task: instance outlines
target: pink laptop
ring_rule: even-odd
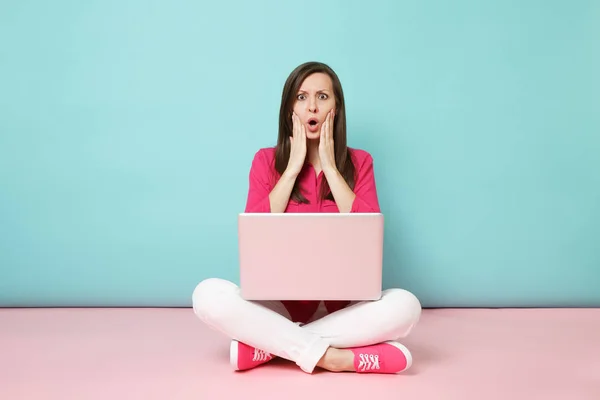
[[[238,216],[238,223],[241,296],[248,300],[375,300],[380,298],[382,289],[382,271],[384,218],[380,213],[243,213]]]

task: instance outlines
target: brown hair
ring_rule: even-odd
[[[334,129],[333,133],[335,158],[337,169],[351,189],[354,189],[355,179],[355,167],[352,161],[347,146],[346,121],[344,96],[341,84],[337,75],[328,65],[318,62],[307,62],[295,68],[288,77],[283,89],[279,117],[279,127],[278,138],[275,153],[275,169],[281,176],[287,167],[291,148],[289,138],[292,134],[293,128],[291,117],[297,93],[303,81],[310,75],[317,73],[325,73],[331,78],[336,104]],[[290,199],[303,203],[310,202],[302,195],[297,180],[291,192]],[[321,199],[328,199],[333,200],[327,181],[323,178],[320,194]]]

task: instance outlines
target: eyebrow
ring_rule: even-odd
[[[316,91],[318,92],[316,93],[321,92],[328,92],[331,90],[327,89],[321,89]],[[300,89],[299,88],[298,93],[307,93],[307,91],[305,90]]]

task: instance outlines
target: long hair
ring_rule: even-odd
[[[338,170],[350,188],[354,190],[355,180],[355,169],[347,144],[345,105],[342,87],[338,76],[328,65],[318,62],[307,62],[294,69],[287,79],[283,88],[280,108],[278,138],[275,153],[275,170],[281,175],[287,169],[291,148],[289,138],[293,133],[292,113],[298,90],[305,79],[315,73],[325,73],[330,77],[332,82],[336,105],[333,136],[334,144],[335,161]],[[309,202],[301,193],[297,180],[291,192],[290,199],[304,204]],[[320,198],[333,200],[327,181],[323,179],[320,191]]]

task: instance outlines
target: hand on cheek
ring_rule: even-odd
[[[336,167],[334,145],[333,135],[334,119],[334,108],[327,115],[324,123],[322,124],[320,132],[319,155],[321,163],[321,168],[324,170],[332,170]]]
[[[299,117],[298,117],[294,111],[292,115],[293,129],[292,137],[290,135],[290,156],[287,169],[294,176],[300,173],[301,170],[304,163],[307,151],[306,138],[306,130]]]

